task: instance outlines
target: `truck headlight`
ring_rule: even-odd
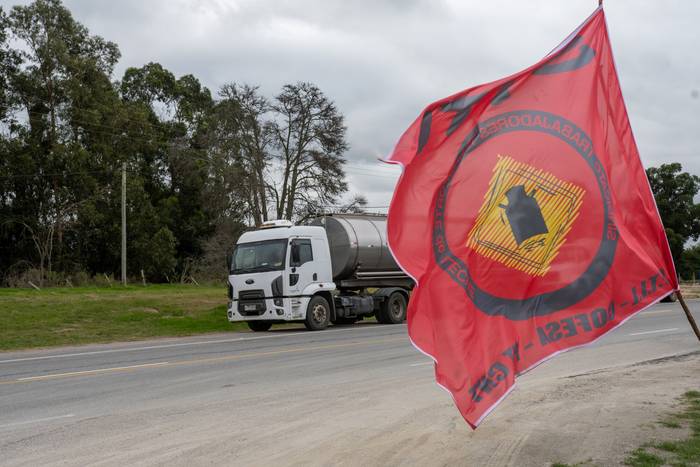
[[[283,302],[281,297],[283,294],[283,277],[284,276],[280,275],[272,281],[271,288],[272,293],[274,298],[273,299],[274,304],[279,307],[283,306]]]

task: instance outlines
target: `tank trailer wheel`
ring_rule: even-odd
[[[312,297],[307,308],[306,317],[304,324],[308,330],[315,331],[324,329],[329,325],[330,317],[330,307],[326,299],[319,295]]]
[[[407,304],[404,295],[400,292],[394,292],[381,304],[380,311],[376,315],[377,321],[383,324],[400,324],[405,320],[406,316]]]
[[[262,332],[267,331],[271,328],[272,324],[271,322],[267,321],[247,321],[248,327],[254,332]]]
[[[677,300],[677,296],[675,292],[672,293],[662,299],[661,302],[676,302]]]

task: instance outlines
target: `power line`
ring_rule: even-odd
[[[357,205],[356,208],[361,209],[386,209],[390,207],[388,206],[367,206]],[[346,205],[317,205],[318,207],[329,208],[347,208],[350,206]]]
[[[83,175],[94,174],[115,173],[111,170],[101,170],[99,171],[92,171],[70,172],[45,173],[25,174],[0,175],[0,179],[24,178],[45,177],[60,176]]]
[[[352,166],[360,168],[372,167],[375,168],[382,170],[387,169],[391,171],[396,171],[393,169],[397,166],[394,164],[388,164],[384,163],[379,165],[362,165],[355,163],[346,162],[346,164]]]
[[[82,124],[86,126],[99,127],[115,131],[108,131],[98,130],[106,134],[117,137],[125,137],[131,140],[138,140],[150,143],[159,143],[171,144],[172,140],[157,137],[153,138],[141,136],[130,135],[120,131],[118,127],[111,125],[105,125],[75,118],[71,118],[70,121]],[[387,166],[382,165],[373,167],[369,166],[364,166],[348,162],[343,163],[347,169],[351,167],[356,170],[361,170],[370,171],[374,169],[384,170],[386,169],[390,171],[392,170]],[[29,114],[40,115],[48,115],[49,112],[25,111]],[[140,123],[144,123],[145,122],[124,118],[124,120]],[[147,122],[151,128],[156,129],[156,128],[152,123],[147,121]],[[387,172],[388,176],[391,172]]]
[[[138,140],[150,143],[163,143],[167,144],[172,143],[172,140],[160,138],[160,137],[151,138],[142,136],[137,136],[126,134],[117,127],[113,125],[107,125],[84,120],[79,118],[71,117],[68,121],[90,126],[103,128],[115,131],[103,131],[103,133],[117,137],[126,137],[131,140]],[[392,171],[388,164],[384,164],[375,166],[368,166],[360,165],[355,163],[345,162],[345,167],[352,167],[361,170],[372,170],[376,169],[383,170],[388,170],[387,174]],[[157,130],[157,126],[148,120],[138,120],[121,116],[118,119],[129,122],[142,124],[146,123],[152,129]],[[47,116],[51,113],[49,111],[43,112],[33,111],[24,109],[27,114]],[[80,107],[73,104],[73,108],[85,110],[93,110],[84,107]],[[52,104],[42,99],[35,99],[50,106]],[[128,103],[130,101],[121,101]]]
[[[112,136],[123,138],[127,138],[130,140],[139,140],[150,143],[158,142],[169,143],[172,141],[158,137],[152,138],[127,134],[119,129],[118,127],[111,125],[106,125],[73,118],[69,121],[81,124],[87,127],[98,127],[93,129]],[[48,112],[44,112],[26,111],[30,115],[48,115]],[[113,131],[100,130],[99,128],[103,128],[113,130]],[[146,122],[153,128],[155,128],[150,122]]]
[[[399,177],[397,176],[393,176],[380,174],[376,174],[364,172],[356,172],[355,170],[351,169],[345,169],[352,174],[364,176],[374,177],[388,179],[395,180]]]
[[[126,134],[117,127],[91,122],[84,120],[73,118],[70,121],[90,127],[95,131],[108,135],[120,138],[126,138],[132,141],[139,141],[150,144],[154,144],[161,143],[165,145],[173,145],[173,140],[169,139],[165,139],[158,136],[154,137],[148,137]],[[367,176],[378,178],[396,179],[399,174],[383,173],[372,172],[373,168],[364,167],[346,162],[345,161],[343,169],[352,174]],[[0,176],[0,178],[17,178],[24,177],[45,176],[64,175],[62,174],[46,174],[42,175],[28,174],[20,174],[15,176]],[[210,165],[214,162],[206,158],[189,155],[189,159],[200,161]],[[40,115],[44,116],[50,114],[47,112],[25,111],[31,115]],[[156,129],[150,122],[146,122],[153,128]],[[81,172],[84,174],[91,172]]]
[[[23,174],[0,175],[0,179],[36,178],[39,177],[51,177],[66,176],[83,175],[110,174],[116,173],[115,170],[97,170],[95,171],[60,172],[50,173],[37,173],[31,174],[27,173]],[[359,175],[384,178],[391,179],[395,179],[396,177],[388,175],[359,172],[355,169],[351,168],[345,168],[346,171]],[[190,156],[191,159],[197,160],[211,164],[212,162],[205,159],[194,156]]]
[[[71,109],[76,109],[86,111],[96,111],[100,113],[100,115],[104,115],[104,113],[94,108],[83,107],[79,106],[74,103],[52,103],[46,100],[33,96],[34,100],[50,106],[58,105],[59,106],[64,104],[69,105]],[[38,115],[48,115],[52,112],[49,111],[45,112],[41,112],[31,111],[23,107],[22,110],[28,113],[34,113]],[[143,123],[143,121],[123,116],[120,116],[119,118],[126,121],[138,123]],[[131,101],[120,98],[119,101],[124,104],[134,104],[138,101]],[[154,110],[151,108],[152,112]],[[155,110],[153,113],[155,114]]]

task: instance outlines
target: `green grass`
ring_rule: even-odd
[[[669,428],[680,428],[683,426],[677,420],[670,418],[669,419],[658,422],[663,426]]]
[[[660,457],[654,454],[648,453],[645,448],[638,448],[630,454],[625,461],[625,465],[636,467],[655,467],[664,465],[664,460]]]
[[[27,348],[142,339],[163,336],[180,336],[204,333],[247,329],[245,323],[230,324],[226,318],[226,307],[227,299],[225,286],[163,285],[153,285],[145,287],[135,286],[107,288],[89,287],[44,289],[40,291],[23,289],[0,289],[0,350],[11,350]]]
[[[551,464],[550,467],[581,467],[592,466],[592,459],[588,459],[588,460],[582,462],[578,462],[575,464],[569,464],[565,463],[557,462]]]
[[[690,427],[690,436],[686,439],[675,441],[662,441],[643,446],[632,452],[625,461],[625,464],[635,467],[649,467],[665,465],[679,466],[700,466],[700,391],[688,391],[683,396],[683,410],[672,415],[660,422],[663,426],[675,428]]]

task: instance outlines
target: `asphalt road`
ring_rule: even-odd
[[[239,333],[0,354],[0,465],[70,464],[83,465],[226,463],[232,465],[301,463],[313,464],[315,460],[309,449],[321,441],[332,450],[335,426],[343,426],[343,433],[361,433],[363,437],[382,436],[380,428],[369,426],[355,413],[358,407],[371,407],[380,396],[400,402],[404,391],[420,382],[421,389],[433,381],[431,362],[409,344],[405,325],[390,326],[366,323],[314,332],[287,329],[262,333]],[[569,375],[696,351],[700,348],[678,304],[658,304],[635,317],[591,346],[563,354],[523,376],[521,380]],[[326,420],[325,439],[318,440],[317,431],[308,426],[311,420]],[[387,420],[401,415],[378,407],[379,416]],[[442,403],[449,402],[449,396],[438,389],[432,397]],[[688,302],[700,321],[700,300]]]

